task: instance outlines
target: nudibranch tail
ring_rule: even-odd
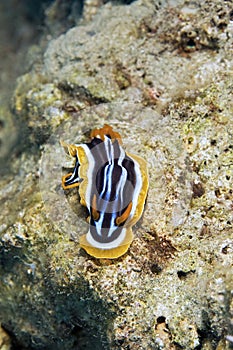
[[[126,239],[119,245],[115,247],[110,249],[106,249],[92,246],[87,240],[87,235],[82,235],[79,242],[81,247],[90,255],[96,258],[114,259],[119,257],[125,254],[130,246],[133,240],[133,233],[131,228],[129,228],[126,233]]]
[[[113,131],[112,127],[105,124],[103,128],[93,130],[91,133],[91,141],[80,145],[67,145],[63,143],[71,156],[75,158],[76,163],[73,172],[62,177],[62,185],[64,189],[71,188],[79,186],[80,203],[88,208],[89,216],[89,230],[87,234],[80,237],[80,245],[89,254],[97,258],[116,258],[124,254],[128,249],[133,239],[132,226],[141,218],[148,189],[148,177],[147,168],[145,160],[138,156],[126,153],[122,147],[122,142],[119,133]]]

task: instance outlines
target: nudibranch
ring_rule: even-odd
[[[80,203],[88,209],[89,215],[88,219],[89,225],[88,233],[80,237],[80,245],[88,254],[97,258],[106,258],[111,259],[119,257],[127,251],[133,239],[132,227],[140,218],[143,211],[148,189],[148,177],[147,166],[145,160],[138,156],[124,151],[121,138],[118,132],[113,131],[112,127],[105,124],[103,128],[93,130],[90,135],[91,141],[87,143],[79,144],[66,144],[62,141],[62,146],[68,151],[69,155],[75,158],[75,165],[73,171],[62,177],[62,186],[65,190],[79,186]]]

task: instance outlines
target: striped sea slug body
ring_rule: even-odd
[[[97,258],[107,258],[111,259],[116,258],[124,254],[128,249],[133,239],[132,227],[138,221],[142,214],[147,193],[148,187],[148,175],[146,163],[141,157],[125,152],[122,146],[122,141],[119,133],[113,131],[112,127],[105,124],[103,128],[93,130],[90,135],[91,141],[87,143],[79,144],[68,144],[62,143],[63,147],[67,149],[69,154],[75,158],[75,166],[72,172],[62,177],[62,186],[64,190],[79,186],[80,203],[88,208],[89,215],[88,219],[89,225],[88,233],[80,237],[80,246],[89,254]]]

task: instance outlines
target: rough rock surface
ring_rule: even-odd
[[[233,12],[232,3],[227,1],[139,1],[126,5],[105,4],[90,22],[73,28],[57,38],[50,41],[41,61],[19,79],[14,97],[14,111],[27,127],[28,133],[24,139],[25,151],[13,159],[11,168],[6,176],[0,179],[2,209],[0,215],[1,251],[0,319],[3,328],[11,337],[17,349],[156,349],[196,349],[211,350],[230,349],[233,332],[233,277],[232,273],[233,239],[233,101],[232,96]],[[77,143],[88,140],[88,132],[94,127],[102,126],[106,122],[114,126],[121,133],[126,149],[147,159],[150,178],[150,186],[144,215],[134,229],[135,238],[128,252],[117,260],[97,260],[87,255],[78,245],[78,238],[85,230],[85,210],[79,203],[77,192],[73,191],[65,195],[59,184],[66,159],[59,142],[60,138]]]

